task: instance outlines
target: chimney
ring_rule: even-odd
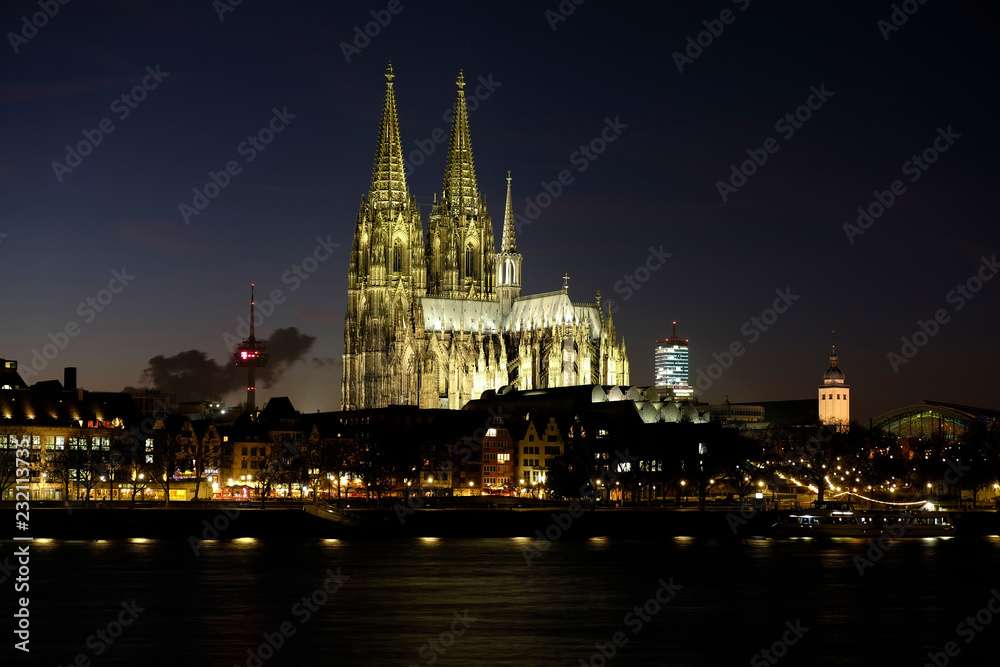
[[[77,367],[66,367],[64,370],[64,380],[63,384],[65,390],[75,390],[77,387]]]

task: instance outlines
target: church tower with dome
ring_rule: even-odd
[[[839,368],[835,345],[833,345],[831,354],[829,358],[829,367],[823,375],[823,381],[818,388],[818,413],[820,421],[827,425],[834,425],[840,431],[845,431],[850,423],[850,388],[846,381],[844,372]]]

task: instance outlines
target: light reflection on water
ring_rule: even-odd
[[[754,654],[781,637],[787,621],[800,620],[809,630],[783,661],[782,665],[918,665],[955,636],[954,625],[983,606],[999,583],[1000,538],[897,540],[860,576],[855,557],[866,555],[870,543],[863,539],[722,541],[693,538],[638,540],[607,538],[543,543],[525,538],[469,539],[435,538],[389,541],[316,540],[283,542],[250,538],[201,542],[199,556],[183,541],[36,542],[31,549],[32,660],[51,657],[55,664],[69,664],[78,652],[95,657],[85,640],[116,618],[124,600],[146,608],[100,658],[110,664],[150,661],[150,646],[165,646],[171,662],[198,665],[247,665],[248,655],[286,622],[293,633],[264,665],[327,663],[361,665],[447,665],[578,665],[620,630],[628,640],[608,665],[746,665]],[[1000,636],[999,624],[963,649],[964,664],[994,664],[990,654]],[[634,610],[652,599],[662,580],[680,585],[680,591],[636,630]],[[324,581],[332,591],[338,575],[350,577],[327,599]],[[465,613],[467,628],[455,619]]]

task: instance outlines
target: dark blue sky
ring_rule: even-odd
[[[672,319],[691,342],[693,377],[734,345],[741,354],[700,393],[710,402],[812,398],[824,370],[833,328],[859,420],[923,398],[991,407],[1000,405],[997,346],[1000,280],[975,283],[999,270],[982,261],[998,252],[995,34],[981,3],[926,2],[895,31],[879,28],[893,13],[892,3],[784,2],[614,3],[590,0],[556,23],[559,2],[495,3],[401,2],[392,15],[384,2],[272,2],[245,0],[221,18],[211,1],[135,2],[72,0],[34,32],[21,21],[40,12],[38,2],[4,2],[0,120],[0,278],[6,292],[0,322],[0,356],[17,359],[23,371],[53,338],[66,344],[33,380],[62,377],[63,366],[78,366],[81,386],[108,391],[139,383],[150,359],[196,349],[220,363],[227,361],[224,338],[246,314],[249,282],[257,282],[259,303],[274,289],[284,298],[256,333],[297,327],[269,388],[259,381],[258,399],[287,394],[300,410],[338,409],[348,251],[360,200],[369,187],[388,60],[393,62],[403,149],[418,162],[407,183],[427,207],[442,184],[446,145],[432,142],[454,100],[459,68],[469,82],[471,131],[479,180],[500,237],[506,172],[511,169],[517,213],[535,218],[519,235],[526,294],[557,289],[568,272],[571,299],[591,302],[596,290],[615,302],[617,332],[627,340],[634,383],[652,383],[652,342],[669,334]],[[199,214],[184,218],[179,208],[232,160],[235,174]],[[844,229],[898,179],[893,203],[859,235]],[[935,313],[942,322],[905,363],[889,359]],[[241,384],[210,366],[199,371],[232,402],[242,401]],[[391,18],[348,62],[343,49],[373,17]],[[303,280],[293,273],[320,243],[337,247]],[[754,324],[786,289],[796,298],[765,330]],[[87,141],[84,132],[101,141],[68,172],[67,147]],[[281,129],[261,151],[240,145],[271,122]],[[678,70],[676,53],[722,27],[705,46]],[[571,180],[550,203],[540,193],[566,169]],[[133,277],[119,293],[101,292],[121,269]],[[747,164],[745,183],[730,173],[755,154],[762,165]],[[652,248],[671,255],[647,275]],[[970,281],[981,289],[968,299],[951,290]],[[601,148],[600,135],[614,139],[588,160],[580,147]],[[928,148],[933,164],[905,165]]]

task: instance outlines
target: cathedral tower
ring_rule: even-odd
[[[492,222],[477,186],[464,92],[464,75],[460,72],[457,82],[458,92],[455,104],[442,196],[433,206],[430,219],[426,253],[429,260],[428,293],[432,295],[487,300],[495,299],[494,283],[496,258]]]
[[[849,394],[850,389],[846,382],[844,373],[838,366],[838,357],[836,353],[835,345],[833,345],[829,361],[830,365],[824,374],[822,383],[818,389],[819,419],[823,424],[834,425],[841,431],[846,430],[850,420]]]
[[[512,308],[514,300],[521,296],[521,270],[522,256],[517,252],[514,214],[512,200],[510,172],[508,170],[506,201],[501,246],[501,250],[496,259],[496,290],[500,305],[501,318],[507,318]]]
[[[362,203],[357,218],[349,265],[347,310],[345,316],[345,349],[343,362],[342,403],[344,409],[368,408],[415,401],[416,389],[411,380],[417,374],[407,372],[414,362],[412,348],[407,348],[405,337],[399,334],[412,316],[413,298],[426,294],[426,272],[423,230],[418,206],[406,183],[393,84],[394,73],[390,63],[386,72],[387,84],[370,189]]]
[[[406,183],[393,84],[393,72],[390,64],[370,188],[359,209],[350,257],[343,360],[342,409],[368,409],[396,405],[459,409],[471,399],[512,385],[525,390],[561,387],[579,384],[628,384],[629,371],[624,339],[619,344],[610,313],[605,318],[598,298],[597,303],[573,303],[567,290],[522,296],[522,257],[517,250],[511,183],[509,172],[501,250],[496,253],[492,224],[476,180],[462,73],[457,80],[458,89],[441,196],[435,196],[425,240],[418,206]]]

